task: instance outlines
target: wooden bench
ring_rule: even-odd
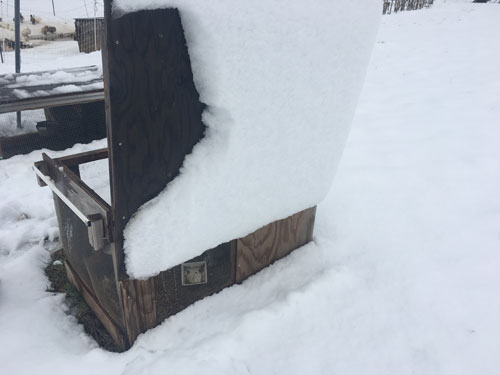
[[[39,109],[44,109],[49,124],[56,128],[48,134],[43,134],[35,132],[8,137],[0,137],[0,158],[7,158],[17,154],[23,154],[28,153],[36,149],[47,148],[54,150],[61,150],[70,147],[76,143],[87,143],[93,140],[105,137],[104,102],[104,95],[102,75],[97,66],[90,66],[76,68],[16,74],[8,74],[0,76],[0,114],[11,112],[18,112]]]

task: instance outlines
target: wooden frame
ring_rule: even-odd
[[[105,1],[105,37],[103,53],[103,68],[105,84],[106,116],[109,150],[105,149],[53,159],[44,154],[43,160],[34,164],[40,183],[49,185],[53,192],[60,231],[67,262],[67,272],[71,281],[83,295],[116,342],[124,350],[130,347],[140,333],[159,324],[165,319],[196,301],[242,281],[272,263],[312,240],[315,212],[313,207],[267,225],[243,238],[235,239],[204,252],[194,259],[186,260],[194,274],[188,274],[189,267],[181,264],[146,280],[131,279],[126,273],[123,246],[123,232],[128,221],[140,206],[161,192],[178,173],[185,157],[203,136],[205,127],[200,118],[205,105],[200,102],[194,83],[180,16],[175,9],[136,12],[112,19],[110,11],[111,1]],[[109,157],[111,206],[105,202],[80,179],[78,165]]]

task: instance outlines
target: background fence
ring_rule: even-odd
[[[426,7],[430,7],[433,3],[434,0],[383,0],[383,14],[390,14],[393,12],[406,11],[420,9]]]
[[[80,46],[82,51],[89,52],[100,49],[100,36],[102,32],[103,0],[20,0],[21,21],[20,25],[21,43],[21,72],[28,71],[32,56],[27,51],[31,49],[43,49],[44,54],[50,51],[55,55],[64,55],[67,49],[73,44]],[[3,59],[0,64],[14,67],[14,54],[8,51],[13,51],[15,44],[14,29],[14,0],[0,0],[0,47]],[[6,70],[1,67],[0,74]],[[97,40],[93,37],[97,34]]]

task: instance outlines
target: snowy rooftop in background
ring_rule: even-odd
[[[195,82],[201,101],[208,105],[202,119],[208,128],[204,137],[185,160],[180,174],[159,196],[142,206],[129,223],[125,232],[125,246],[127,270],[132,277],[145,278],[170,268],[224,242],[244,236],[269,223],[315,205],[323,199],[329,188],[346,139],[374,41],[381,12],[381,3],[372,1],[316,1],[313,7],[301,0],[289,0],[238,2],[228,0],[206,1],[187,0],[177,1],[146,1],[118,0],[113,3],[115,16],[142,9],[175,7],[179,9],[187,41]]]

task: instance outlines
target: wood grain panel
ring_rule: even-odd
[[[106,114],[110,160],[111,193],[116,247],[121,250],[123,242],[123,231],[128,221],[141,205],[158,195],[177,174],[185,157],[202,137],[205,129],[200,117],[205,106],[199,100],[199,96],[194,85],[189,56],[179,13],[176,9],[163,9],[130,13],[118,18],[111,17],[111,1],[105,1],[105,47],[103,51],[103,70],[105,85]],[[121,253],[121,263],[118,271],[120,280],[127,279]]]
[[[139,334],[155,326],[157,321],[156,316],[155,291],[153,279],[145,280],[126,280],[120,281],[120,287],[122,295],[124,320],[128,338],[130,343],[133,343]]]
[[[236,282],[240,282],[277,260],[285,256],[295,249],[304,245],[312,240],[312,235],[313,231],[316,207],[312,207],[291,216],[285,219],[274,222],[266,226],[243,238],[237,240],[236,261],[237,261],[236,278]]]

